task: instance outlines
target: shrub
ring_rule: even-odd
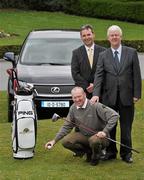
[[[77,0],[74,4],[74,0],[73,0],[70,6],[65,7],[65,12],[68,13],[72,14],[85,16],[92,17],[96,17],[108,19],[115,19],[120,20],[133,22],[140,23],[144,23],[144,2],[142,1],[131,1],[127,2],[123,0],[124,1],[120,1],[108,0],[110,1],[105,0],[101,1],[102,0],[90,0],[92,1],[86,0]]]
[[[26,1],[27,2],[26,0],[1,0],[0,3],[0,8],[24,8],[24,9],[28,8]]]
[[[0,58],[3,58],[5,52],[15,52],[15,54],[18,54],[20,50],[20,47],[22,46],[16,45],[10,45],[6,46],[0,46]]]
[[[144,23],[144,1],[142,0],[90,0],[1,0],[0,3],[0,8],[26,8],[35,10],[48,11],[63,11],[66,13],[84,16],[109,19],[114,19],[139,23]]]

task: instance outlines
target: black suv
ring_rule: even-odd
[[[24,82],[33,84],[36,90],[35,102],[37,109],[39,119],[42,115],[46,115],[47,118],[51,117],[53,113],[59,113],[60,116],[66,116],[69,108],[72,103],[71,94],[70,95],[71,90],[74,86],[74,82],[71,75],[71,69],[70,67],[72,54],[72,50],[76,48],[82,44],[80,37],[79,31],[65,30],[35,30],[30,32],[25,40],[23,44],[19,55],[16,55],[12,52],[8,52],[4,54],[4,59],[11,61],[16,68],[17,73],[19,82]],[[13,108],[12,103],[14,96],[12,82],[11,78],[9,76],[8,85],[8,120],[11,121],[12,119],[12,114]]]

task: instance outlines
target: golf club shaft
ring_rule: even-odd
[[[61,118],[63,119],[68,122],[69,122],[78,127],[80,127],[88,131],[94,133],[98,133],[92,129],[87,127],[81,123],[80,124],[74,123],[76,122],[69,121],[65,118]],[[135,153],[140,153],[140,152],[126,145],[119,142],[108,137],[104,137],[110,141],[115,142],[115,143],[119,144],[119,145],[131,150],[132,151],[137,152]]]

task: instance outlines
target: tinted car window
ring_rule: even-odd
[[[41,64],[60,65],[67,65],[71,63],[72,50],[76,48],[81,45],[81,41],[78,39],[65,39],[59,38],[54,39],[54,38],[45,39],[41,38],[43,39],[30,39],[27,41],[22,54],[21,61],[22,64],[40,65]]]

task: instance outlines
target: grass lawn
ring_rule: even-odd
[[[144,151],[143,147],[144,139],[144,90],[143,93],[142,98],[136,105],[135,119],[133,125],[133,147],[141,152],[139,154],[133,153],[134,164],[127,164],[121,161],[119,155],[118,156],[117,160],[112,161],[102,162],[94,168],[84,161],[84,158],[74,158],[71,152],[63,148],[60,142],[50,151],[44,150],[44,144],[49,140],[53,138],[63,122],[61,121],[54,123],[52,123],[49,119],[38,121],[38,125],[37,144],[35,150],[35,155],[32,159],[24,160],[17,160],[13,158],[11,144],[11,123],[7,123],[7,106],[6,91],[2,91],[0,94],[0,180],[33,180],[37,179],[44,180],[111,180],[144,180]],[[144,25],[122,22],[118,21],[102,20],[94,18],[78,17],[79,16],[66,15],[62,13],[39,12],[33,11],[7,10],[0,10],[0,30],[3,30],[8,33],[14,33],[19,34],[19,36],[2,39],[0,41],[0,45],[21,44],[29,31],[36,28],[79,28],[83,24],[89,23],[93,25],[96,33],[96,39],[106,39],[106,33],[107,27],[113,24],[120,25],[124,32],[124,39],[140,39],[144,40]],[[117,140],[119,140],[119,128],[118,126]],[[143,82],[143,89],[144,87],[144,80]]]
[[[143,164],[144,160],[144,151],[143,147],[144,139],[144,122],[143,124],[144,116],[144,90],[143,92],[142,99],[136,104],[136,108],[135,119],[133,125],[133,147],[141,152],[139,153],[141,154],[133,153],[134,164],[126,164],[125,162],[121,161],[119,155],[117,159],[112,161],[102,162],[97,166],[93,167],[86,163],[84,158],[74,158],[71,152],[63,148],[60,142],[50,151],[44,150],[44,145],[47,141],[52,139],[58,130],[61,125],[62,125],[63,121],[59,121],[54,123],[49,120],[44,120],[38,121],[38,125],[37,144],[35,150],[35,155],[32,159],[24,160],[19,160],[13,159],[11,145],[11,124],[7,123],[7,119],[6,112],[7,114],[6,101],[6,92],[4,91],[0,93],[0,157],[0,180],[33,180],[37,179],[46,180],[84,180],[122,180],[144,180],[144,168]],[[119,128],[118,126],[117,140],[119,140]],[[143,82],[143,89],[144,87],[144,80]],[[119,150],[119,144],[118,147]]]
[[[96,39],[98,40],[102,40],[106,39],[106,34],[107,28],[111,25],[115,24],[119,25],[122,29],[124,33],[124,34],[123,38],[129,40],[144,40],[144,25],[140,24],[129,23],[125,22],[109,20],[100,19],[84,17],[77,16],[65,14],[60,12],[53,13],[49,12],[26,11],[18,10],[14,10],[8,9],[10,10],[0,10],[0,30],[2,30],[5,32],[10,33],[14,33],[20,35],[14,37],[8,38],[4,38],[0,40],[0,45],[8,45],[21,44],[30,30],[40,28],[40,29],[51,28],[75,28],[79,29],[83,24],[88,24],[86,23],[92,24],[96,33]]]

